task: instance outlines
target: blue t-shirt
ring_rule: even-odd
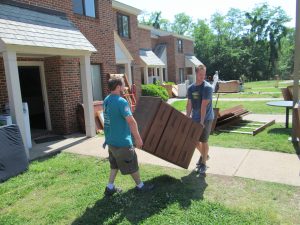
[[[104,106],[104,128],[105,140],[106,144],[117,147],[129,147],[133,145],[130,129],[128,124],[125,118],[132,115],[128,102],[120,96],[111,94],[105,98],[103,106]]]
[[[204,121],[213,120],[214,118],[214,114],[212,104],[212,97],[213,89],[211,85],[206,81],[204,81],[201,85],[197,85],[194,83],[189,86],[188,91],[188,99],[190,99],[192,104],[192,119],[197,122],[200,122],[201,116],[201,112],[200,112],[202,101],[203,100],[209,100],[209,102],[207,106],[206,115]]]

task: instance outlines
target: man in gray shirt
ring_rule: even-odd
[[[188,99],[186,109],[186,114],[189,118],[192,113],[192,119],[196,122],[200,123],[204,127],[203,132],[201,136],[197,145],[197,148],[201,154],[201,156],[197,164],[199,174],[205,174],[207,168],[206,163],[208,156],[209,147],[208,144],[209,135],[211,131],[211,128],[214,117],[213,107],[212,106],[212,99],[213,89],[211,85],[205,80],[206,74],[206,67],[203,65],[201,65],[196,68],[196,82],[190,85],[188,89]]]

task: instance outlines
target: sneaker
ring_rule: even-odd
[[[202,156],[200,156],[200,158],[196,164],[197,167],[199,167],[202,162]],[[210,158],[208,154],[207,159],[208,161]]]
[[[112,188],[114,189],[109,189],[107,186],[105,189],[104,195],[105,193],[105,196],[111,196],[115,194],[116,193],[121,193],[122,191],[122,189],[117,187]]]
[[[150,191],[154,189],[154,185],[152,184],[144,184],[143,187],[140,188],[136,186],[135,189],[137,192],[142,192],[140,193],[145,192],[146,192]]]
[[[201,163],[198,169],[199,174],[205,174],[207,169],[207,166],[205,164]]]

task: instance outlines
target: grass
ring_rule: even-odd
[[[27,172],[0,185],[0,217],[1,225],[14,224],[137,224],[283,224],[297,224],[300,220],[299,210],[300,192],[299,188],[291,186],[240,178],[210,175],[206,178],[198,177],[193,173],[185,170],[178,170],[147,165],[142,165],[141,172],[143,179],[156,184],[156,188],[153,192],[142,195],[134,193],[132,180],[127,176],[117,176],[116,184],[124,189],[123,194],[106,199],[103,194],[109,170],[109,165],[107,161],[94,158],[63,153],[45,161],[33,162]]]
[[[248,149],[259,149],[263,150],[295,154],[296,152],[291,141],[287,141],[291,134],[291,128],[286,129],[284,124],[275,124],[265,129],[265,130],[254,136],[251,135],[234,133],[216,132],[210,136],[209,142],[211,146],[230,147],[236,148],[236,147]]]
[[[219,94],[219,98],[274,98],[274,101],[277,98],[282,98],[282,96],[281,92],[275,93],[261,93],[261,94],[257,92],[242,92],[238,93],[225,93]],[[214,94],[214,98],[217,98],[217,94]]]
[[[246,109],[251,112],[257,114],[285,114],[285,108],[279,107],[275,107],[266,105],[266,101],[220,101],[220,98],[217,105],[217,107],[221,110],[227,109],[238,105],[243,105],[245,109]],[[180,111],[185,111],[186,109],[186,100],[182,100],[174,102],[171,105],[175,108]],[[215,101],[213,101],[213,106],[215,106]]]
[[[244,84],[245,88],[250,88],[252,89],[261,88],[274,87],[275,89],[275,80],[270,80],[265,81],[259,81],[251,82],[247,82]],[[287,83],[284,83],[287,81],[281,80],[280,80],[278,84],[278,88],[283,88],[293,84],[293,81],[291,81]]]

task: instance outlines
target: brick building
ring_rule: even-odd
[[[139,24],[140,39],[139,43],[140,49],[147,48],[151,49],[156,55],[165,65],[162,71],[164,81],[171,81],[177,83],[181,83],[188,79],[192,83],[195,79],[195,67],[202,64],[194,55],[194,40],[191,38],[173,33],[153,28],[153,27]]]

